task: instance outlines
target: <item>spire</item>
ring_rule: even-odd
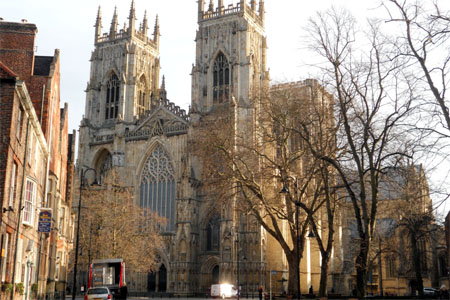
[[[154,35],[153,39],[156,44],[159,45],[160,35],[160,31],[159,18],[157,14],[156,17],[154,29],[154,31],[153,35]]]
[[[256,0],[251,0],[251,9],[254,11],[256,11]]]
[[[241,11],[245,11],[246,5],[246,1],[244,0],[240,0],[240,9]]]
[[[147,12],[145,9],[144,16],[142,26],[142,33],[143,33],[145,37],[147,37],[148,31],[148,23],[147,16]]]
[[[134,0],[132,0],[130,9],[129,20],[129,32],[132,34],[130,35],[134,34],[135,30],[135,24],[136,18],[135,9],[135,5]]]
[[[203,16],[205,1],[206,0],[198,0],[198,21],[202,20]]]
[[[101,16],[101,8],[99,5],[98,12],[95,25],[94,24],[95,30],[95,39],[94,43],[97,43],[99,41],[101,34],[102,23]]]
[[[214,7],[213,0],[210,0],[210,2],[208,10],[209,12],[213,12],[214,11]]]
[[[167,99],[167,92],[165,86],[165,76],[163,75],[162,79],[162,83],[160,89],[160,98],[164,100]]]
[[[219,14],[222,14],[223,12],[223,7],[224,9],[223,4],[223,0],[218,0],[218,8]]]
[[[259,15],[263,23],[264,23],[265,15],[265,13],[264,0],[260,0],[259,5]]]
[[[117,7],[115,7],[113,16],[110,29],[110,33],[109,38],[111,39],[115,39],[117,33],[118,21],[117,11]]]

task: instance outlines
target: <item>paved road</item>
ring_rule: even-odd
[[[156,297],[152,298],[146,297],[129,297],[126,299],[135,300],[151,299],[158,300],[201,300],[210,299],[210,300],[213,298],[188,298],[184,297],[162,298]],[[76,300],[84,300],[84,297],[78,296],[77,295]],[[70,296],[66,296],[66,300],[71,300],[72,298],[72,296],[68,295]],[[244,300],[251,300],[253,299],[251,298],[242,298],[242,297],[239,299]],[[257,300],[257,298],[255,298],[252,300]]]

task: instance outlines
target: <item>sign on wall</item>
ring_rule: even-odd
[[[50,233],[51,231],[52,211],[48,209],[41,209],[40,213],[39,213],[38,232],[46,233]]]

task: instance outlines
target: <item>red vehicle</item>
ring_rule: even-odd
[[[89,284],[88,288],[95,287],[106,286],[111,291],[114,296],[114,299],[126,299],[127,295],[127,291],[125,277],[125,264],[122,259],[104,259],[102,260],[94,260],[90,266],[89,279]]]

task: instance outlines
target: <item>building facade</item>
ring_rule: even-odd
[[[217,7],[211,0],[208,6],[204,0],[198,0],[198,27],[195,40],[195,61],[192,68],[191,108],[188,114],[169,100],[164,77],[159,85],[159,24],[157,18],[150,38],[147,18],[144,14],[141,25],[136,27],[136,8],[132,0],[127,22],[122,29],[118,28],[118,12],[114,12],[109,31],[102,34],[102,16],[99,8],[95,25],[94,44],[91,60],[91,71],[88,85],[84,118],[81,122],[78,164],[80,170],[86,167],[95,169],[99,180],[109,169],[114,168],[124,180],[123,185],[133,190],[136,205],[151,209],[169,221],[163,231],[165,243],[159,254],[160,261],[156,272],[147,274],[127,274],[127,284],[130,292],[165,292],[181,295],[203,293],[214,283],[228,282],[241,285],[243,293],[257,293],[259,286],[269,287],[271,277],[276,294],[287,290],[287,262],[280,246],[251,216],[239,212],[236,201],[226,207],[222,206],[217,198],[209,193],[205,178],[204,159],[192,150],[192,145],[201,138],[203,125],[231,116],[237,136],[246,137],[250,143],[254,142],[260,123],[257,98],[270,85],[266,61],[267,42],[264,30],[264,1],[242,1],[226,6],[219,0]],[[350,294],[355,284],[352,217],[349,213],[339,211],[335,244],[330,262],[329,289],[342,294]],[[377,269],[370,270],[373,277],[369,291],[375,293],[378,288],[377,278],[382,278],[386,292],[404,294],[411,291],[411,274],[406,271],[409,260],[402,261],[384,252],[380,265],[386,277],[377,277]],[[312,287],[319,287],[321,255],[313,237],[307,237],[300,267],[301,290],[304,294]],[[301,82],[271,88],[286,89],[296,88],[302,96],[313,101],[307,105],[318,104],[310,92],[320,87],[316,80]],[[431,203],[422,169],[416,177],[424,189],[421,200],[426,208]],[[387,197],[381,201],[385,208],[379,211],[392,212],[392,202],[399,203],[401,199]],[[401,215],[381,215],[380,219],[398,221]],[[332,101],[325,101],[326,112],[332,112]],[[324,90],[317,98],[332,98]],[[334,126],[333,117],[329,117],[329,128]],[[431,275],[427,277],[426,285],[431,285]],[[425,242],[424,247],[430,249],[430,244]],[[401,231],[396,231],[396,236],[402,236]],[[432,258],[429,254],[424,261]]]
[[[1,264],[2,299],[8,297],[15,290],[14,300],[23,295],[27,300],[32,294],[64,295],[66,278],[67,259],[70,248],[69,228],[71,203],[70,183],[73,170],[73,157],[69,154],[69,144],[74,145],[74,134],[68,135],[67,105],[60,110],[60,97],[59,49],[53,56],[36,56],[34,52],[37,27],[23,20],[22,23],[0,21],[0,62],[1,86],[0,91],[2,115],[1,124],[1,151],[0,198],[2,202],[0,218],[1,248]],[[51,233],[46,234],[38,232],[38,223],[40,211],[52,211],[53,220]],[[67,233],[61,232],[60,227],[67,228]]]
[[[165,292],[184,294],[203,292],[213,283],[221,281],[235,282],[236,278],[236,236],[240,235],[241,250],[244,246],[253,249],[241,266],[241,277],[247,279],[246,289],[255,293],[264,280],[266,269],[264,254],[263,234],[258,226],[248,227],[246,231],[238,230],[241,219],[231,210],[224,210],[211,204],[215,199],[204,199],[201,184],[202,165],[201,158],[193,156],[189,149],[189,142],[196,139],[195,125],[214,118],[224,109],[228,109],[234,102],[241,131],[255,130],[251,121],[255,117],[251,94],[262,86],[268,78],[265,62],[266,40],[264,33],[264,1],[247,3],[243,1],[225,8],[221,0],[217,8],[211,3],[206,9],[204,1],[198,1],[198,29],[196,39],[196,59],[192,71],[192,102],[190,115],[168,100],[164,80],[159,86],[159,29],[158,18],[155,23],[152,38],[148,37],[148,22],[145,14],[141,26],[135,27],[135,8],[132,0],[128,24],[122,29],[118,29],[117,12],[114,13],[109,32],[101,34],[102,17],[99,9],[95,27],[94,48],[91,63],[91,74],[87,89],[85,116],[81,123],[78,165],[95,168],[100,178],[108,168],[115,168],[125,180],[124,185],[134,189],[135,201],[145,208],[150,208],[168,220],[164,235],[166,243],[160,254],[161,260],[158,272],[146,276],[130,275],[128,284],[129,290]],[[155,190],[162,192],[156,196]]]

